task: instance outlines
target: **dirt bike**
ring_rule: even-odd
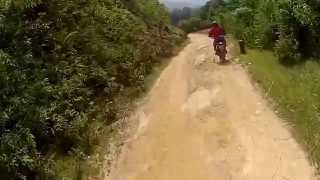
[[[226,50],[226,46],[224,42],[218,42],[216,46],[216,55],[219,56],[220,61],[218,62],[222,64],[226,62],[226,56],[227,52]]]

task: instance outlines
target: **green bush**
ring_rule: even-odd
[[[169,15],[164,6],[156,0],[131,1],[121,0],[92,0],[88,1],[70,0],[1,0],[0,5],[0,170],[0,179],[34,179],[60,176],[52,171],[55,158],[63,156],[67,157],[73,154],[90,154],[91,148],[97,141],[91,137],[90,127],[98,121],[107,126],[114,122],[117,118],[118,106],[114,101],[115,97],[120,96],[129,88],[141,91],[141,86],[145,77],[158,57],[170,54],[176,43],[184,38],[184,34],[170,25]]]
[[[285,65],[293,65],[300,61],[301,56],[298,51],[298,42],[295,40],[285,37],[287,38],[281,38],[281,39],[277,41],[275,48],[275,52],[280,62]]]

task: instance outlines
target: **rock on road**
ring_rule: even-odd
[[[245,70],[239,65],[234,63],[224,66],[220,66],[213,62],[213,56],[211,44],[206,35],[201,33],[189,34],[190,43],[176,56],[162,73],[146,98],[146,102],[137,109],[135,114],[139,122],[136,132],[123,148],[120,160],[115,166],[107,180],[315,180],[314,170],[309,162],[306,154],[293,138],[283,120],[279,119],[268,105],[259,91],[254,86]]]

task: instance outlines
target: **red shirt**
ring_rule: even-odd
[[[209,37],[211,37],[215,39],[222,35],[225,35],[225,33],[224,29],[218,26],[214,26],[210,31],[209,33]]]

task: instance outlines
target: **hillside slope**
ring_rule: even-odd
[[[169,16],[164,7],[155,0],[92,0],[88,1],[70,0],[31,0],[27,1],[3,0],[0,4],[0,150],[0,169],[1,179],[45,179],[50,178],[55,179],[60,172],[53,171],[52,167],[55,166],[55,158],[63,156],[82,159],[91,153],[92,146],[98,143],[101,129],[116,120],[119,102],[114,102],[114,97],[123,95],[123,101],[127,101],[129,97],[134,97],[141,89],[144,79],[159,56],[169,55],[176,43],[182,40],[184,35],[169,25]],[[129,87],[131,94],[124,94]]]

